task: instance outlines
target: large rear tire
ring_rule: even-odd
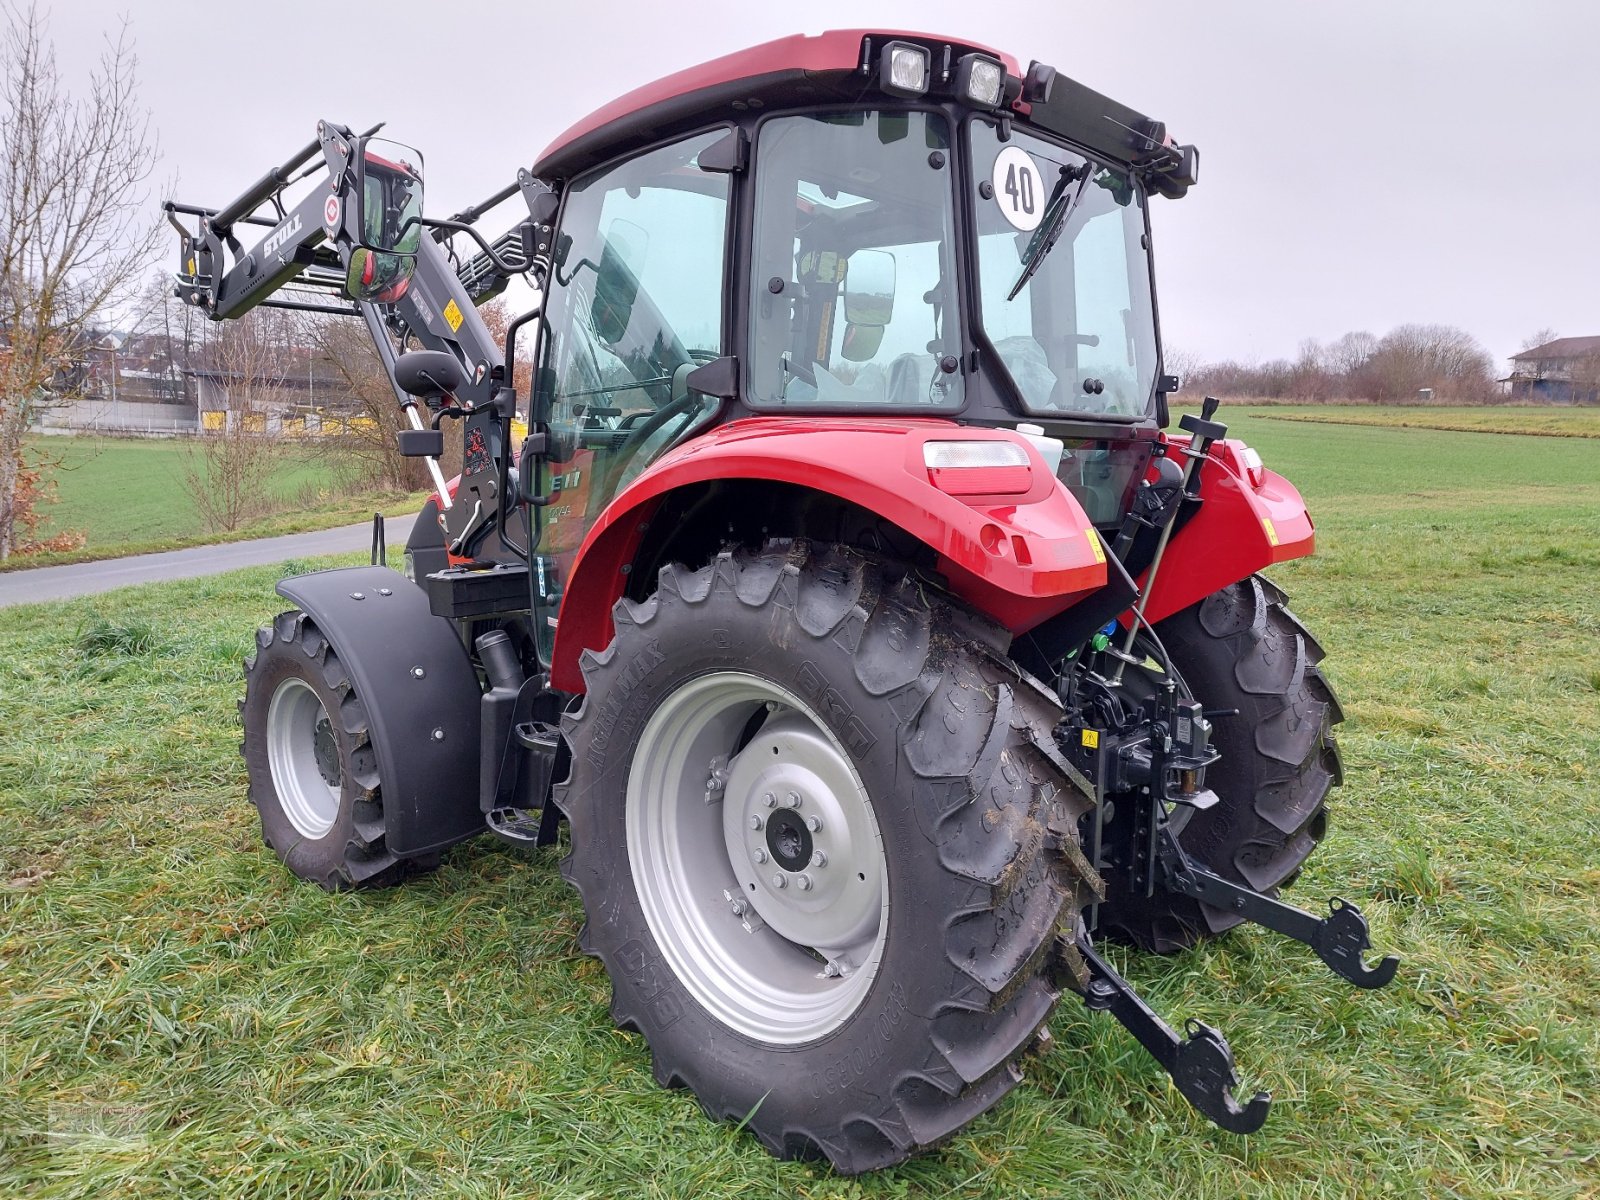
[[[377,759],[368,735],[367,712],[332,644],[306,613],[291,609],[257,631],[257,652],[245,660],[246,696],[239,702],[245,737],[241,749],[248,769],[250,798],[259,811],[263,840],[297,876],[331,890],[389,886],[417,871],[437,866],[439,855],[403,859],[387,849]]]
[[[1237,715],[1215,717],[1213,740],[1222,758],[1207,770],[1207,784],[1220,798],[1209,810],[1177,814],[1185,820],[1178,838],[1187,853],[1227,879],[1272,895],[1291,883],[1327,831],[1326,795],[1343,777],[1333,726],[1343,719],[1337,699],[1318,666],[1325,653],[1288,607],[1286,595],[1263,577],[1255,576],[1220,590],[1156,626],[1177,672],[1206,710],[1238,710]],[[1175,953],[1240,924],[1239,915],[1158,891],[1153,898],[1128,889],[1120,873],[1107,876],[1108,892],[1100,920],[1111,932],[1157,953]]]
[[[1071,784],[1052,738],[1058,704],[1003,657],[1003,633],[941,599],[916,579],[848,550],[776,541],[757,553],[726,552],[701,570],[666,566],[651,599],[617,604],[613,644],[583,658],[586,698],[563,722],[573,767],[554,797],[570,819],[572,849],[562,871],[581,893],[587,917],[580,944],[607,966],[615,1021],[646,1036],[659,1083],[690,1088],[712,1118],[742,1121],[775,1156],[824,1156],[844,1174],[884,1167],[946,1139],[1016,1086],[1017,1063],[1057,1000],[1052,964],[1082,973],[1072,946],[1090,872],[1077,846],[1077,821],[1090,802]]]

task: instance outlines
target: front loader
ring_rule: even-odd
[[[1227,1041],[1197,1021],[1176,1033],[1101,956],[1105,938],[1170,954],[1250,920],[1305,944],[1340,977],[1365,988],[1389,982],[1396,960],[1367,965],[1367,923],[1342,899],[1317,916],[1279,898],[1326,832],[1326,795],[1342,777],[1322,650],[1260,571],[1313,551],[1313,526],[1297,491],[1220,423],[1214,401],[1170,424],[1154,296],[1149,206],[1195,186],[1199,156],[1154,121],[1054,72],[957,39],[843,30],[755,47],[639,88],[567,131],[491,200],[446,220],[425,216],[416,152],[324,121],[315,141],[222,209],[168,204],[183,241],[176,294],[218,321],[277,304],[363,319],[409,420],[400,451],[427,460],[435,485],[395,572],[381,562],[282,580],[291,608],[259,632],[246,672],[244,753],[265,839],[296,875],[333,889],[394,884],[477,833],[568,849],[561,866],[587,913],[579,944],[609,971],[616,1022],[645,1036],[660,1083],[690,1088],[711,1117],[743,1122],[774,1155],[826,1157],[842,1173],[887,1166],[949,1137],[1011,1090],[1063,992],[1125,1024],[1201,1114],[1235,1133],[1260,1127],[1269,1098],[1240,1101]],[[474,307],[521,276],[541,295],[497,343]],[[527,213],[492,242],[477,230],[485,211],[511,200]],[[462,447],[457,478],[439,469],[446,433]],[[532,363],[529,396],[512,387],[517,362]],[[526,406],[530,433],[515,446],[511,421]]]

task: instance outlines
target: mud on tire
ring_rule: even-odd
[[[297,876],[331,890],[388,886],[439,863],[438,854],[404,859],[387,850],[376,756],[368,736],[367,712],[335,650],[306,612],[288,610],[257,631],[257,652],[244,661],[246,692],[239,706],[245,734],[241,749],[249,773],[249,797],[259,811],[263,840]]]
[[[572,848],[562,872],[581,894],[587,918],[580,946],[603,961],[613,982],[612,1017],[647,1038],[660,1084],[691,1089],[712,1119],[742,1120],[775,1156],[824,1156],[842,1173],[884,1167],[951,1136],[1020,1081],[1017,1064],[1058,997],[1048,969],[1072,939],[1093,876],[1077,847],[1077,821],[1090,802],[1071,783],[1051,737],[1059,707],[1003,657],[1004,635],[896,570],[851,551],[780,541],[755,552],[727,551],[700,570],[666,566],[652,598],[616,605],[614,642],[583,660],[587,696],[563,721],[573,768],[554,796],[570,820]],[[803,917],[794,887],[780,894],[735,872],[734,859],[748,852],[734,832],[713,854],[704,850],[706,821],[763,819],[760,801],[740,791],[754,769],[784,770],[810,721],[817,773],[841,754],[859,782],[882,843],[845,849],[863,881],[880,860],[887,884],[876,942],[851,974],[830,982],[823,956],[758,922],[747,932],[729,905],[735,896],[783,921]],[[682,788],[656,788],[662,770],[636,749],[694,743]],[[704,718],[718,739],[700,741],[691,714],[712,711],[719,695],[775,698]],[[680,814],[688,829],[668,854],[642,835],[676,837],[660,814]],[[711,748],[726,756],[726,795],[712,795]],[[760,1001],[771,984],[770,1018]]]
[[[1318,666],[1325,652],[1288,607],[1284,592],[1256,575],[1217,592],[1160,623],[1157,628],[1179,674],[1207,710],[1239,709],[1238,715],[1215,718],[1213,740],[1223,757],[1207,771],[1207,783],[1221,798],[1213,808],[1193,814],[1178,836],[1185,850],[1225,878],[1270,894],[1290,884],[1325,834],[1327,793],[1343,779],[1333,726],[1343,719],[1338,701]],[[1129,893],[1114,876],[1100,920],[1114,932],[1145,948],[1166,954],[1180,950],[1241,923],[1238,915],[1160,892],[1151,899]]]

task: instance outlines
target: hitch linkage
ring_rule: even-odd
[[[1168,890],[1234,913],[1309,946],[1336,975],[1365,990],[1383,987],[1393,979],[1400,961],[1393,955],[1386,956],[1375,966],[1369,967],[1362,958],[1371,945],[1368,923],[1358,907],[1336,896],[1330,902],[1330,915],[1323,919],[1287,903],[1224,879],[1189,859],[1164,819],[1159,819],[1159,857]]]
[[[1238,1082],[1231,1050],[1224,1036],[1215,1028],[1191,1019],[1185,1026],[1186,1037],[1180,1037],[1092,947],[1086,934],[1077,945],[1091,976],[1084,993],[1085,1005],[1092,1010],[1109,1012],[1134,1036],[1168,1073],[1176,1087],[1198,1112],[1228,1132],[1247,1134],[1258,1130],[1267,1118],[1271,1103],[1270,1093],[1258,1092],[1242,1107],[1233,1094]]]

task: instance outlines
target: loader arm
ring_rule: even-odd
[[[445,416],[458,419],[467,453],[457,488],[447,488],[436,458],[429,458],[446,542],[457,558],[470,558],[504,517],[511,419],[515,401],[504,366],[506,349],[497,344],[475,306],[504,288],[512,275],[528,271],[548,242],[548,226],[535,219],[549,209],[547,188],[527,174],[483,203],[442,222],[421,216],[421,172],[406,161],[381,157],[372,130],[357,136],[346,127],[322,121],[312,142],[219,210],[168,202],[165,211],[183,241],[175,294],[216,321],[237,319],[258,306],[363,318],[396,396],[415,430],[426,428],[426,416],[394,373],[400,350],[412,345],[449,354],[460,364],[462,379],[431,423],[437,428]],[[479,215],[520,191],[529,206],[530,217],[491,245],[472,227]],[[384,180],[415,181],[415,212],[406,211],[391,230],[384,226],[369,192],[385,197]],[[468,232],[482,251],[459,263],[446,242],[456,232]],[[284,191],[321,170],[324,178],[292,208],[284,207]],[[242,229],[267,231],[248,251],[238,238]],[[319,298],[309,300],[281,295],[290,286]],[[198,218],[192,230],[180,217]]]

